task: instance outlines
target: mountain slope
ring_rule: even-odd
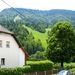
[[[75,26],[75,11],[67,10],[57,10],[59,9],[55,10],[43,11],[39,10],[35,10],[20,8],[15,8],[18,12],[15,11],[11,8],[7,8],[9,9],[5,9],[1,12],[0,13],[0,19],[1,21],[6,20],[11,20],[9,19],[14,20],[15,18],[15,17],[19,16],[19,18],[23,19],[20,21],[24,20],[24,21],[29,23],[30,22],[41,23],[45,24],[45,27],[49,27],[59,21],[66,21],[71,22],[72,25]]]
[[[46,29],[46,32],[45,33],[41,33],[37,31],[33,30],[30,28],[24,25],[25,29],[26,27],[30,33],[32,33],[36,41],[39,39],[40,39],[42,43],[45,48],[47,47],[47,41],[46,43],[47,36],[47,32],[51,29]]]

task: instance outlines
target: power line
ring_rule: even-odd
[[[5,0],[14,6],[18,6],[18,5],[9,0]]]
[[[2,1],[14,10],[18,13],[24,18],[27,18],[25,16],[13,7],[9,4],[3,0]]]
[[[27,20],[31,22],[33,21],[27,18],[20,12],[13,7],[5,1],[3,0],[2,1],[14,10],[21,15],[23,19],[26,18],[25,20]],[[32,13],[38,16],[38,17],[42,17],[41,16],[34,13]],[[40,20],[42,21],[41,18]],[[44,18],[43,16],[42,18]]]

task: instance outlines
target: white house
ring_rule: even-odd
[[[11,68],[25,65],[26,59],[28,56],[27,52],[24,50],[16,38],[14,34],[15,33],[13,33],[2,26],[0,24],[0,62],[1,68]]]

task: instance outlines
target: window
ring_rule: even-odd
[[[1,65],[5,65],[5,58],[1,58]]]
[[[10,42],[8,41],[6,41],[6,47],[9,48],[10,48]]]
[[[0,40],[0,47],[2,47],[2,40]]]

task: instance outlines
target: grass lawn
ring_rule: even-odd
[[[75,66],[75,63],[71,62],[69,63],[64,63],[64,66]]]
[[[75,66],[75,63],[71,62],[69,63],[64,63],[64,67],[71,66]],[[60,66],[62,64],[59,63],[57,63],[53,66]]]

